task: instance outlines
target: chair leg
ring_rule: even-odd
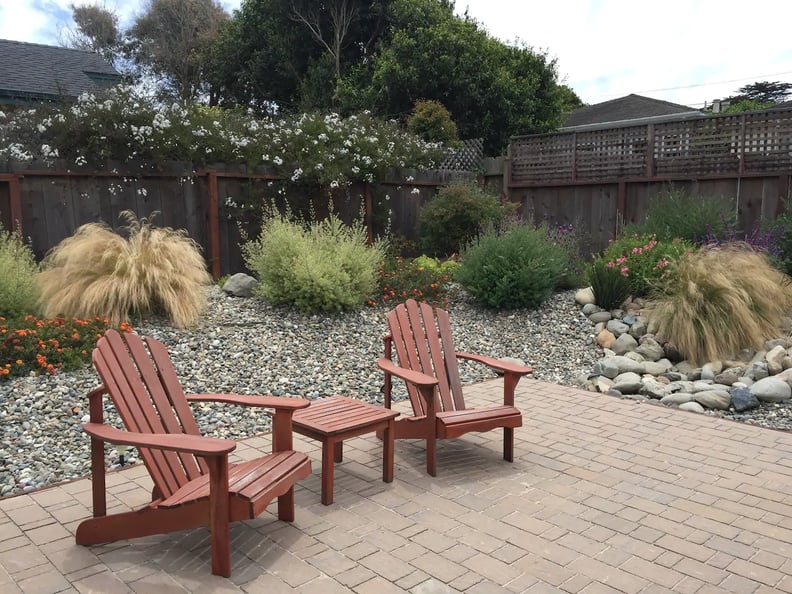
[[[426,439],[426,463],[427,473],[432,476],[436,476],[436,436],[433,435]]]
[[[504,427],[503,444],[503,454],[504,460],[509,462],[513,462],[514,438],[514,428]]]
[[[295,511],[294,488],[293,485],[287,492],[277,498],[278,516],[279,520],[289,522],[293,522],[295,518]]]
[[[230,505],[228,487],[228,461],[227,456],[218,456],[206,459],[210,469],[210,491],[209,520],[211,535],[211,556],[212,574],[230,578],[231,568],[230,537]]]

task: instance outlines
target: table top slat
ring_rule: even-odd
[[[309,407],[295,412],[293,419],[294,425],[304,427],[319,433],[330,435],[347,431],[393,418],[399,415],[398,412],[382,407],[369,404],[362,401],[342,396],[334,396],[329,398],[312,401]]]

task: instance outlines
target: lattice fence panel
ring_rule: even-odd
[[[647,139],[647,126],[633,126],[631,127],[617,128],[580,132],[576,133],[576,176],[579,181],[610,179],[621,177],[634,177],[644,175],[646,171]]]
[[[744,168],[746,172],[760,172],[792,169],[792,110],[772,110],[745,114],[744,153],[745,164]]]
[[[664,123],[655,126],[655,169],[657,174],[666,175],[706,175],[732,173],[739,173],[740,149],[740,142],[742,126],[741,115],[734,115]]]
[[[439,167],[440,170],[451,171],[473,171],[480,168],[483,158],[483,138],[463,140],[463,146],[455,148],[449,148],[442,162]]]
[[[557,134],[526,137],[514,139],[511,145],[511,180],[513,184],[532,183],[558,183],[569,182],[573,181],[574,145],[574,134],[570,133]]]

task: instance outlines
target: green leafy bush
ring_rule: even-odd
[[[98,339],[111,327],[107,319],[96,318],[89,320],[56,318],[52,319],[40,319],[31,315],[11,319],[0,318],[0,379],[27,375],[31,373],[46,374],[54,374],[60,371],[68,371],[80,368],[90,363],[92,351]],[[122,331],[131,332],[132,327],[124,321],[119,327]]]
[[[270,302],[277,305],[290,305],[307,312],[322,311],[332,312],[355,309],[367,303],[376,290],[378,265],[384,260],[384,248],[380,245],[368,246],[366,232],[362,224],[345,225],[338,217],[332,214],[326,219],[308,224],[298,219],[270,211],[266,215],[259,238],[241,245],[246,265],[259,279],[259,293]]]
[[[446,305],[445,288],[451,277],[452,270],[457,266],[456,262],[441,263],[437,260],[426,256],[422,256],[413,260],[405,259],[400,257],[386,258],[379,271],[379,295],[370,301],[369,305],[375,305],[378,301],[384,303],[400,302],[410,298],[436,305]]]
[[[675,344],[684,356],[698,363],[732,357],[740,350],[747,347],[762,348],[766,339],[776,337],[781,333],[782,320],[792,306],[792,285],[790,279],[772,266],[766,256],[751,249],[745,244],[726,244],[719,246],[708,246],[680,260],[662,295],[650,307],[650,319],[659,335]]]
[[[559,224],[553,225],[544,220],[540,227],[546,234],[549,241],[561,248],[565,255],[564,271],[559,282],[558,289],[568,289],[581,287],[584,275],[584,267],[581,252],[582,234],[573,224]]]
[[[790,209],[774,221],[774,226],[777,231],[776,235],[777,239],[775,254],[772,254],[780,269],[788,275],[792,275],[792,206]]]
[[[603,309],[609,310],[621,307],[624,302],[631,294],[630,283],[626,273],[621,272],[620,268],[614,265],[613,261],[607,262],[599,257],[588,267],[586,276],[594,294],[596,304]]]
[[[549,241],[545,232],[528,224],[519,224],[501,232],[494,230],[487,231],[463,253],[460,266],[455,274],[456,280],[487,307],[497,308],[537,307],[551,296],[564,272],[565,254],[561,248]]]
[[[19,233],[6,231],[0,225],[0,315],[7,317],[15,316],[24,313],[34,313],[38,296],[38,291],[35,279],[38,268],[30,248],[24,241]]]
[[[513,214],[513,207],[501,204],[497,197],[484,191],[473,184],[453,183],[439,191],[437,196],[419,210],[418,223],[418,233],[425,250],[434,256],[447,256],[458,253],[484,229],[490,226],[502,224]]]
[[[722,238],[736,227],[736,214],[733,200],[695,195],[679,190],[669,189],[653,197],[649,203],[646,219],[643,223],[626,226],[623,235],[654,235],[658,241],[671,241],[678,237],[695,243],[704,243],[709,237]]]
[[[45,317],[108,318],[115,326],[135,314],[164,313],[176,327],[194,326],[207,303],[206,286],[212,282],[199,247],[183,230],[155,227],[145,218],[138,220],[130,210],[121,214],[128,220],[129,238],[125,239],[103,224],[91,223],[80,226],[74,234],[54,247],[44,259],[39,277],[42,311]]]
[[[414,106],[413,112],[408,118],[406,124],[409,132],[429,142],[437,142],[448,146],[458,144],[457,127],[452,119],[449,111],[441,102],[434,100],[417,100]]]
[[[634,235],[625,235],[614,241],[605,249],[601,258],[608,267],[615,267],[622,275],[626,275],[629,280],[631,295],[636,296],[644,296],[660,288],[672,273],[673,265],[679,258],[695,249],[692,243],[678,239],[660,242],[652,235]]]

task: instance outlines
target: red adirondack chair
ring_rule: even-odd
[[[390,312],[387,317],[390,333],[385,336],[385,356],[376,362],[385,373],[384,400],[386,408],[391,408],[391,375],[405,380],[414,415],[396,419],[395,438],[425,439],[427,472],[436,477],[436,440],[457,437],[469,432],[483,432],[498,428],[504,428],[503,456],[508,462],[513,462],[514,428],[522,426],[522,415],[514,405],[514,391],[521,377],[532,372],[532,369],[484,356],[455,352],[449,317],[447,311],[410,299]],[[467,409],[464,402],[457,363],[458,358],[480,362],[504,374],[504,405],[472,409]],[[398,366],[391,360],[394,347],[398,360]]]
[[[304,399],[223,394],[185,395],[164,344],[150,338],[146,339],[147,351],[140,337],[111,330],[99,341],[93,353],[93,361],[103,383],[90,393],[90,423],[82,425],[91,438],[93,497],[93,518],[83,521],[76,531],[77,544],[88,545],[169,532],[208,525],[211,532],[212,573],[227,577],[231,574],[229,522],[255,518],[278,496],[278,519],[291,522],[294,518],[294,482],[311,475],[311,462],[305,454],[293,451],[291,425],[292,411],[309,406]],[[188,403],[210,401],[274,408],[273,427],[273,453],[251,461],[229,465],[228,454],[236,448],[235,441],[201,436]],[[139,510],[106,516],[104,442],[136,446],[154,482],[151,503]],[[103,424],[103,396],[110,394],[127,431]]]

